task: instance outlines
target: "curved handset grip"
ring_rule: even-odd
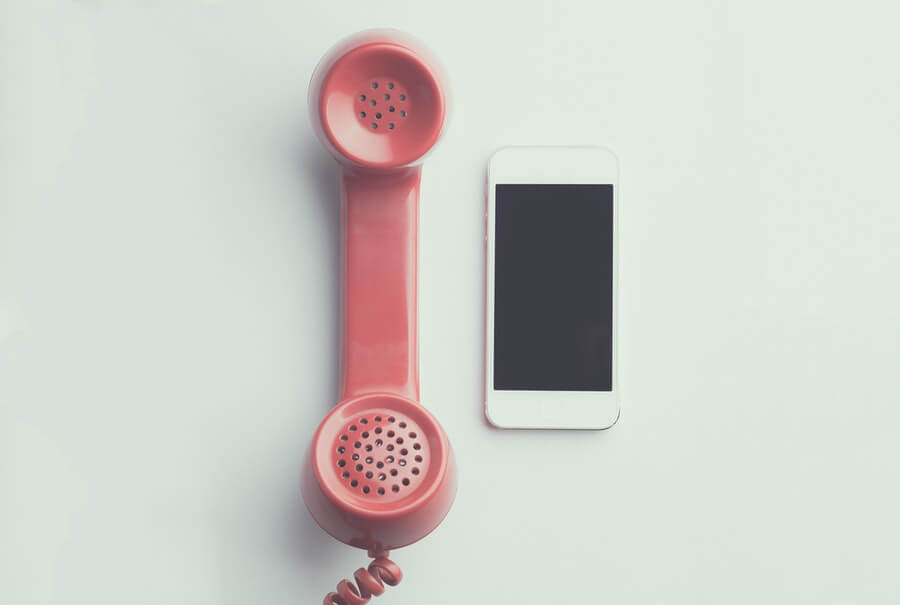
[[[417,252],[418,204],[421,170],[419,166],[388,173],[368,173],[342,165],[342,322],[340,402],[368,393],[391,393],[419,402],[417,333]]]

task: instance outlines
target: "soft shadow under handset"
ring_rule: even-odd
[[[437,141],[444,127],[447,101],[442,76],[436,62],[420,43],[398,31],[365,31],[340,42],[325,55],[313,74],[309,95],[310,112],[318,137],[341,166],[342,279],[340,402],[319,425],[303,466],[302,493],[311,515],[325,531],[346,544],[367,550],[374,561],[354,573],[356,584],[344,579],[323,599],[326,605],[360,605],[401,580],[402,572],[388,557],[389,551],[417,541],[432,531],[448,513],[456,492],[455,466],[449,440],[438,422],[419,402],[416,302],[418,200],[422,159]]]

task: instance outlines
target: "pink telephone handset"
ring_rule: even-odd
[[[402,572],[388,557],[390,550],[413,543],[430,533],[448,513],[456,492],[456,470],[450,444],[440,424],[419,402],[417,335],[417,226],[421,161],[440,136],[445,121],[447,101],[441,72],[431,56],[416,40],[393,30],[361,32],[339,43],[321,60],[311,80],[309,104],[317,136],[340,164],[342,187],[342,333],[340,401],[319,425],[303,466],[302,493],[311,515],[326,532],[346,544],[367,550],[374,561],[354,573],[355,584],[345,579],[324,600],[325,605],[360,605],[401,580]]]

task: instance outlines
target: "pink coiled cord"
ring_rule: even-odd
[[[388,558],[389,552],[369,553],[375,559],[365,568],[360,568],[353,574],[356,584],[345,578],[337,584],[336,591],[327,594],[323,601],[323,605],[362,605],[368,602],[372,596],[380,596],[385,590],[385,584],[389,586],[396,586],[402,579],[402,571],[399,566]]]

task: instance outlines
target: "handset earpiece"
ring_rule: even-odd
[[[317,136],[341,165],[342,243],[342,331],[340,401],[319,426],[303,466],[302,492],[308,509],[319,525],[338,540],[366,550],[376,560],[355,572],[356,586],[344,579],[325,599],[326,604],[362,603],[400,580],[401,570],[387,558],[389,550],[413,543],[431,532],[448,513],[456,491],[455,467],[449,440],[438,422],[419,402],[417,338],[417,245],[419,188],[422,160],[438,139],[445,125],[447,99],[440,69],[419,42],[397,31],[367,31],[338,43],[320,62],[311,80],[309,105]]]

